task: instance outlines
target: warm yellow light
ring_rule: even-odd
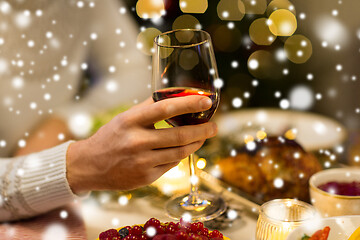
[[[309,39],[302,35],[293,35],[285,41],[284,48],[287,58],[291,61],[298,64],[306,62],[311,56],[312,54],[312,45],[310,40]]]
[[[244,3],[240,0],[220,0],[220,1],[217,6],[217,12],[218,16],[221,20],[236,21],[241,21],[245,14],[245,7]]]
[[[290,36],[294,33],[297,28],[297,22],[296,18],[294,14],[288,10],[282,9],[273,12],[270,16],[268,20],[268,22],[269,28],[272,33],[273,34],[277,36]]]
[[[245,10],[246,14],[264,14],[267,8],[267,1],[265,0],[242,0],[245,6]]]
[[[259,45],[270,45],[275,41],[276,37],[270,30],[269,27],[267,23],[268,20],[265,18],[261,18],[254,20],[250,26],[249,31],[249,35],[251,40],[255,43]]]
[[[266,50],[258,50],[253,53],[250,56],[248,60],[248,69],[251,74],[252,75],[257,78],[262,79],[277,79],[281,77],[282,75],[281,70],[282,72],[281,65],[275,60],[275,55],[270,52]]]
[[[137,39],[137,48],[147,55],[151,55],[152,54],[152,50],[154,46],[154,38],[162,32],[155,28],[148,28],[138,34]]]
[[[286,0],[274,0],[269,3],[269,4],[266,11],[267,16],[270,16],[272,12],[273,12],[280,9],[285,9],[290,11],[295,15],[296,15],[296,11],[294,6],[290,1]]]
[[[250,143],[248,142],[253,142],[254,141],[254,137],[250,135],[246,135],[245,134],[244,139],[245,144]]]
[[[256,134],[257,138],[261,140],[266,138],[267,136],[267,135],[265,131],[258,131]]]
[[[172,29],[200,29],[201,27],[200,23],[195,17],[191,15],[185,14],[186,15],[182,15],[176,18],[172,25]]]
[[[295,140],[297,135],[297,129],[290,129],[284,134],[285,138],[286,138],[290,140]]]
[[[165,13],[165,9],[163,0],[139,0],[136,5],[136,9],[137,15],[141,18],[146,18],[144,19],[153,18],[158,18],[164,14]]]
[[[186,50],[182,50],[179,56],[179,65],[185,70],[190,70],[194,68],[199,62],[199,58],[197,53],[194,50],[190,49],[184,49]]]
[[[206,162],[207,164],[206,159],[202,158],[199,158],[196,164],[197,168],[200,169],[204,169],[206,166]]]
[[[180,0],[179,3],[181,11],[185,13],[203,13],[207,10],[208,6],[208,1],[206,0]]]

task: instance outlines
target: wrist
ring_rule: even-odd
[[[89,185],[86,180],[88,179],[83,170],[84,164],[83,162],[86,157],[84,149],[85,149],[85,140],[74,142],[69,145],[67,150],[66,159],[66,177],[69,185],[73,193],[78,195],[85,192],[89,191],[91,187]]]

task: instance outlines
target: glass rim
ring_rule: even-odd
[[[310,220],[311,218],[312,217],[297,220],[293,221],[288,221],[282,220],[269,216],[264,210],[264,208],[268,207],[268,205],[275,203],[283,202],[284,203],[289,202],[287,201],[295,202],[299,205],[301,205],[305,207],[313,213],[313,217],[316,217],[316,209],[311,204],[295,199],[287,198],[289,199],[277,199],[271,200],[261,205],[260,210],[260,214],[273,221],[279,223],[285,223],[283,222],[292,223],[299,223]]]
[[[177,29],[165,32],[158,35],[154,38],[154,42],[158,47],[171,48],[188,48],[204,44],[205,43],[210,42],[211,38],[210,34],[207,32],[203,30],[199,29],[193,29],[190,28],[186,29]],[[178,32],[187,32],[185,31],[200,32],[206,35],[207,39],[203,41],[197,43],[180,45],[170,45],[162,44],[157,41],[159,37],[167,35]]]

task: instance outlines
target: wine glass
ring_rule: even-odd
[[[175,127],[178,126],[199,124],[207,122],[215,112],[219,104],[221,81],[218,77],[218,73],[214,54],[210,36],[207,32],[201,30],[185,29],[180,29],[164,33],[158,36],[154,40],[153,69],[152,85],[154,102],[169,98],[186,96],[191,95],[201,95],[209,97],[212,101],[212,106],[208,111],[180,115],[166,120],[171,125]],[[199,179],[196,172],[193,153],[189,157],[190,179],[190,193],[182,196],[176,196],[169,200],[166,205],[167,215],[175,219],[186,218],[191,221],[203,221],[212,219],[220,215],[225,211],[226,207],[225,201],[220,196],[198,191]]]

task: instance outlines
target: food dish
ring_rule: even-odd
[[[288,129],[297,129],[296,139],[304,148],[307,151],[311,151],[330,148],[342,143],[347,135],[345,128],[338,122],[326,117],[316,114],[296,111],[282,110],[267,108],[263,108],[259,109],[241,110],[222,114],[218,114],[214,119],[218,126],[218,137],[225,137],[232,136],[240,142],[243,142],[245,134],[255,135],[258,130],[263,129],[269,135],[283,135]]]
[[[109,229],[99,234],[99,238],[96,240],[183,240],[191,239],[196,240],[230,240],[217,230],[210,231],[204,227],[203,223],[199,222],[191,223],[181,220],[177,223],[172,222],[162,223],[158,220],[154,218],[150,218],[145,224],[124,227],[116,229]]]
[[[318,188],[319,185],[326,183],[330,181],[348,182],[357,181],[360,179],[360,168],[356,167],[349,167],[345,168],[340,168],[320,171],[312,176],[309,181],[310,188],[311,202],[324,217],[338,216],[347,215],[360,215],[360,196],[348,196],[333,194],[324,191]]]
[[[250,149],[247,145],[237,150],[237,155],[218,159],[217,165],[221,173],[220,179],[233,186],[249,194],[260,202],[264,202],[278,198],[295,198],[309,202],[310,200],[308,188],[308,181],[311,175],[321,170],[322,168],[316,157],[312,154],[305,151],[296,141],[287,139],[282,137],[269,137],[259,141],[253,142],[255,147]]]
[[[287,240],[301,240],[304,234],[311,235],[317,231],[317,230],[322,229],[329,225],[330,229],[330,233],[327,240],[348,240],[352,234],[360,225],[360,216],[340,216],[342,217],[337,217],[325,218],[312,221],[305,224],[297,228],[288,235]]]

